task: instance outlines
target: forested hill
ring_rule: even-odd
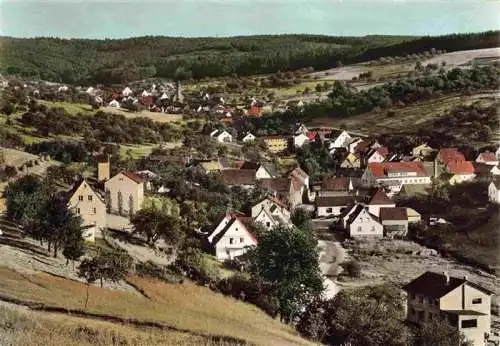
[[[60,82],[84,84],[89,83],[125,83],[129,81],[152,77],[175,78],[194,78],[223,76],[236,74],[241,76],[296,69],[310,66],[316,69],[324,69],[334,67],[341,63],[350,63],[369,60],[383,56],[395,56],[421,52],[431,48],[450,51],[494,47],[498,46],[498,30],[474,34],[462,34],[432,37],[388,36],[338,37],[314,35],[285,35],[214,38],[141,37],[128,39],[104,40],[41,38],[24,39],[7,37],[0,37],[0,73]]]

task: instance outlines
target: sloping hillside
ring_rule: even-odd
[[[234,342],[249,343],[263,345],[294,345],[309,344],[306,340],[299,338],[293,330],[268,316],[254,306],[214,293],[207,288],[188,282],[181,284],[167,284],[155,279],[148,279],[135,276],[129,277],[129,281],[139,288],[144,294],[111,290],[90,285],[88,307],[84,309],[86,294],[86,284],[42,273],[30,275],[20,273],[5,267],[0,267],[0,298],[28,305],[36,309],[44,309],[67,311],[74,315],[96,319],[113,320],[134,325],[150,325],[156,330],[170,330],[176,333],[189,334],[207,339],[217,338]]]

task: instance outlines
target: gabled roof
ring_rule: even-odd
[[[316,197],[315,202],[316,206],[319,207],[336,207],[347,206],[351,204],[355,203],[356,200],[360,200],[362,198],[357,198],[357,196],[323,196],[319,197]]]
[[[473,174],[474,172],[474,167],[471,161],[448,161],[447,166],[448,169],[451,174]]]
[[[135,173],[134,172],[126,171],[122,171],[121,173],[133,181],[138,184],[141,184],[145,182],[145,180]]]
[[[256,174],[256,170],[248,169],[227,169],[220,172],[222,180],[225,185],[254,185],[256,180],[255,176]]]
[[[315,140],[316,137],[318,133],[317,131],[308,131],[306,135],[308,138],[308,139],[312,141]]]
[[[80,181],[75,182],[73,186],[66,194],[68,200],[71,199],[78,189],[85,183],[90,189],[97,197],[102,203],[106,203],[105,202],[102,196],[93,188],[91,184],[89,184],[87,180],[83,179],[78,180]]]
[[[480,153],[475,161],[480,160],[487,162],[494,162],[498,161],[498,160],[493,152],[485,151],[487,152]]]
[[[332,177],[328,178],[328,177],[323,180],[322,184],[321,189],[325,191],[349,191],[349,187],[351,180],[349,177]]]
[[[378,189],[370,200],[369,205],[388,205],[395,204],[385,193],[382,189]]]
[[[248,111],[247,110],[247,115],[249,116],[260,117],[262,114],[262,107],[261,107],[254,105],[253,106],[252,105]]]
[[[379,213],[379,217],[381,221],[388,220],[395,221],[404,220],[408,220],[407,209],[408,208],[400,207],[381,207]]]
[[[417,162],[413,161],[411,162],[391,162],[373,163],[369,163],[367,167],[372,173],[376,178],[384,178],[388,176],[388,173],[399,172],[415,172],[419,177],[428,176],[427,172],[422,162]]]
[[[402,288],[408,292],[418,293],[431,298],[440,298],[465,283],[487,294],[492,294],[494,293],[478,285],[468,281],[464,278],[449,277],[449,281],[446,280],[446,276],[438,273],[428,271],[412,281]]]
[[[279,192],[283,192],[288,193],[292,184],[292,179],[288,178],[266,178],[260,180],[263,186],[269,189]]]
[[[438,154],[438,158],[444,163],[446,164],[450,161],[465,161],[465,156],[456,148],[441,148]]]
[[[369,212],[367,208],[364,205],[360,204],[356,204],[346,223],[348,225],[349,225],[358,217],[361,212],[365,210],[367,214],[371,217],[372,220],[378,223],[379,221],[377,217]]]
[[[230,214],[231,215],[227,215],[224,217],[230,217],[230,220],[224,228],[213,238],[211,242],[213,245],[217,244],[220,240],[235,222],[239,221],[243,228],[242,230],[248,234],[255,243],[257,243],[257,239],[253,233],[249,231],[245,224],[240,218]]]

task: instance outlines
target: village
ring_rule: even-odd
[[[406,320],[422,325],[441,316],[476,345],[499,344],[498,263],[487,254],[479,260],[466,246],[463,250],[456,244],[474,236],[461,229],[476,226],[472,221],[487,223],[497,215],[500,202],[500,146],[489,143],[474,151],[466,146],[440,146],[418,139],[402,147],[400,142],[385,141],[384,137],[358,132],[356,128],[315,126],[296,120],[285,125],[273,124],[265,130],[258,125],[277,114],[301,113],[311,100],[299,99],[278,104],[254,97],[246,98],[238,105],[204,89],[183,92],[181,81],[164,84],[142,82],[141,86],[117,88],[72,87],[3,79],[2,87],[21,99],[18,106],[27,112],[6,117],[5,123],[31,139],[36,137],[24,118],[26,113],[38,115],[68,111],[42,108],[43,102],[84,104],[99,112],[118,110],[140,131],[129,136],[157,131],[172,131],[180,138],[170,141],[158,140],[146,154],[123,156],[110,140],[98,140],[113,132],[112,125],[100,132],[92,149],[87,146],[82,160],[74,159],[65,147],[52,150],[36,149],[23,163],[16,159],[22,153],[18,146],[0,149],[0,165],[5,196],[18,181],[30,186],[37,179],[63,195],[68,210],[81,218],[82,236],[88,247],[103,246],[126,252],[137,262],[167,267],[176,262],[181,251],[188,252],[171,229],[186,233],[197,245],[192,245],[221,275],[219,281],[246,271],[253,263],[248,257],[258,251],[261,238],[277,229],[303,231],[308,228],[318,239],[313,252],[318,252],[321,278],[327,299],[332,299],[342,291],[390,281],[407,293]],[[8,246],[10,238],[30,237],[29,223],[19,216],[16,227],[1,225],[0,244]],[[209,286],[211,276],[184,263],[180,266],[185,276]],[[167,121],[148,120],[146,131],[141,128],[145,113],[160,113]],[[3,221],[12,220],[12,204],[6,196]],[[52,140],[64,142],[69,136],[46,128]],[[83,280],[74,273],[65,270],[55,274]],[[434,273],[445,264],[455,270]],[[0,262],[15,263],[5,252]],[[413,268],[398,274],[398,264]],[[450,240],[454,231],[465,237]],[[488,247],[483,238],[473,241]],[[87,129],[95,130],[89,117]],[[78,141],[90,142],[85,134]],[[426,264],[415,268],[415,262]]]

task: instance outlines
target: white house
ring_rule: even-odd
[[[326,217],[333,216],[333,217],[341,215],[344,211],[356,202],[357,198],[354,196],[346,196],[334,196],[320,197],[316,197],[315,201],[316,209],[316,213],[317,217]]]
[[[253,220],[253,222],[258,223],[259,223],[263,226],[268,230],[278,226],[280,224],[280,220],[276,217],[272,215],[271,215],[269,211],[263,208]]]
[[[66,92],[68,89],[69,88],[65,85],[60,86],[57,90],[59,92]]]
[[[107,226],[106,217],[106,206],[104,201],[100,195],[90,186],[86,180],[83,180],[79,183],[75,184],[74,188],[69,193],[69,199],[68,204],[69,208],[82,218],[83,223],[82,223],[85,228],[83,232],[83,238],[87,241],[94,242],[96,237],[101,236],[101,231]]]
[[[91,86],[87,88],[86,93],[92,95],[95,93],[95,89]]]
[[[367,154],[366,159],[366,163],[379,163],[384,162],[386,158],[381,149],[379,148],[375,149],[373,149]]]
[[[122,95],[126,97],[130,96],[133,93],[131,89],[128,86],[126,87],[122,90]]]
[[[231,134],[224,130],[215,130],[210,133],[211,138],[212,137],[215,138],[218,142],[222,143],[227,142],[232,142],[232,138],[233,139]]]
[[[296,147],[301,147],[305,144],[310,142],[310,141],[309,137],[305,134],[303,133],[299,133],[301,134],[295,135],[293,138],[295,148]]]
[[[119,213],[121,215],[129,215],[133,214],[140,209],[144,200],[144,180],[136,174],[132,172],[120,172],[105,182],[106,201],[107,207],[110,211]]]
[[[349,144],[348,146],[348,150],[350,153],[354,153],[356,152],[356,148],[358,144],[359,144],[364,141],[360,138],[353,138]]]
[[[255,141],[256,138],[252,133],[248,132],[247,133],[242,139],[242,140],[244,143],[249,142]]]
[[[379,216],[380,208],[393,208],[395,207],[395,203],[388,197],[382,189],[378,189],[375,193],[370,200],[368,204],[368,211],[372,214],[378,217]]]
[[[391,189],[391,193],[398,193],[400,190],[403,184],[431,184],[431,178],[422,162],[411,161],[413,162],[393,162],[371,163],[368,164],[361,178],[361,182],[363,186],[384,185]]]
[[[302,134],[306,135],[309,131],[305,125],[300,123],[296,124],[297,128],[295,132],[296,135]]]
[[[486,152],[480,153],[477,157],[475,161],[475,162],[480,163],[484,163],[489,165],[493,165],[495,166],[499,164],[499,161],[495,154],[495,153],[487,151]]]
[[[165,92],[163,93],[162,94],[159,99],[162,100],[169,99],[169,97]]]
[[[111,100],[113,101],[109,102],[108,106],[111,107],[116,108],[120,108],[120,102],[116,100]]]
[[[488,189],[488,191],[489,201],[493,203],[500,204],[500,179],[495,179],[489,184]]]
[[[151,96],[151,92],[150,94],[147,90],[143,90],[143,92],[141,94],[142,97],[146,97]]]
[[[234,213],[228,213],[208,237],[208,242],[214,247],[216,259],[220,261],[230,260],[242,255],[250,248],[257,245],[257,241],[255,237],[248,229],[243,222],[240,216]]]
[[[342,131],[335,139],[335,140],[331,141],[328,148],[331,155],[333,155],[337,149],[343,148],[347,149],[352,140],[352,138],[346,131]]]
[[[353,210],[351,211],[348,219],[346,223],[348,233],[351,238],[364,237],[373,237],[382,238],[384,233],[383,232],[383,225],[379,222],[378,218],[370,213],[367,208],[360,204],[357,204]]]
[[[269,214],[280,220],[280,222],[287,225],[291,225],[290,217],[291,217],[290,211],[289,211],[284,203],[278,199],[272,196],[267,196],[263,200],[252,206],[251,212],[251,216],[255,218],[260,214],[262,210],[266,210]]]

